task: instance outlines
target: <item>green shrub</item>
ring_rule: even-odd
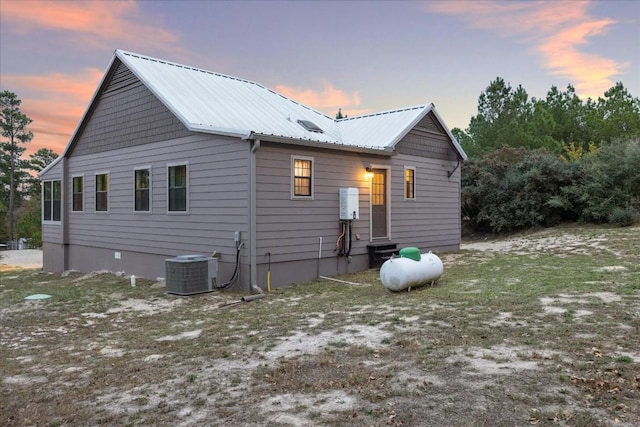
[[[624,227],[633,225],[636,219],[637,214],[635,210],[631,208],[625,208],[615,207],[612,211],[608,218],[608,222],[612,224],[617,226]]]
[[[576,217],[575,213],[561,204],[551,202],[553,197],[559,194],[562,188],[573,183],[578,172],[575,166],[562,161],[555,155],[542,150],[529,151],[521,148],[504,147],[477,159],[472,159],[465,163],[462,170],[462,217],[465,225],[476,231],[503,232],[543,225],[548,226],[554,225],[570,217]]]
[[[484,232],[503,232],[539,226],[551,226],[563,221],[581,220],[586,222],[609,223],[624,226],[632,224],[640,212],[640,140],[612,143],[574,161],[567,162],[543,150],[530,151],[520,148],[504,147],[479,158],[471,159],[463,164],[462,171],[461,214],[465,229]]]

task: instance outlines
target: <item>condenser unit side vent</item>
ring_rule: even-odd
[[[167,293],[185,296],[212,291],[216,280],[217,272],[217,260],[212,258],[201,255],[185,255],[165,260],[166,276],[165,275]]]

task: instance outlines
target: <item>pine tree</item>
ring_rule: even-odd
[[[19,145],[29,143],[33,137],[33,133],[25,128],[33,121],[20,111],[21,101],[14,92],[4,91],[0,93],[0,127],[2,137],[8,139],[0,141],[0,146],[2,147],[3,157],[7,158],[8,168],[3,173],[8,175],[9,187],[9,231],[8,236],[9,240],[14,240],[16,189],[18,182],[17,177],[21,164],[20,159],[26,148]]]

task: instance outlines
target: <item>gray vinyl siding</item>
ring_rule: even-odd
[[[177,117],[170,112],[133,74],[127,67],[120,63],[106,82],[106,86],[92,107],[90,118],[76,135],[72,148],[72,155],[79,156],[146,144],[183,137],[191,134]]]
[[[446,173],[453,166],[447,161],[404,155],[398,155],[393,158],[391,172],[391,240],[402,246],[417,246],[423,251],[434,250],[453,250],[459,248],[461,232],[460,223],[460,213],[459,190],[460,180],[459,169],[449,178]],[[405,200],[404,195],[404,166],[415,166],[415,199]]]
[[[369,240],[369,184],[364,179],[365,166],[376,160],[369,156],[325,150],[306,150],[299,147],[264,143],[257,152],[257,247],[258,263],[266,262],[265,253],[270,252],[272,262],[312,259],[318,259],[319,240],[322,236],[322,257],[336,257],[334,250],[339,233],[339,187],[355,187],[359,189],[360,204],[360,219],[353,221],[353,236],[352,255],[364,254]],[[314,185],[313,200],[303,199],[291,199],[291,155],[313,157],[314,167]],[[360,240],[356,240],[355,234],[360,235]]]
[[[461,232],[460,217],[460,169],[456,167],[460,158],[450,139],[431,112],[421,120],[396,146],[397,155],[392,158],[391,181],[391,214],[392,240],[403,246],[415,246],[423,250],[451,250],[459,248]],[[415,200],[404,200],[404,166],[415,167]],[[454,174],[448,178],[448,172],[455,170]]]
[[[66,208],[69,213],[69,244],[80,247],[92,247],[111,251],[110,259],[114,258],[114,251],[160,255],[167,257],[186,254],[211,254],[214,250],[222,254],[221,263],[233,263],[235,259],[233,231],[237,230],[243,232],[243,239],[248,236],[248,143],[235,139],[197,134],[184,138],[81,156],[72,156],[69,161],[69,174],[85,174],[85,212],[71,212],[71,201],[66,201]],[[167,212],[167,165],[188,161],[188,214]],[[151,213],[134,212],[134,167],[151,166]],[[95,212],[95,172],[109,172],[108,212]],[[71,257],[70,267],[85,271],[76,264],[80,263],[80,255]],[[163,276],[164,264],[158,264],[154,278]],[[72,184],[70,179],[65,190],[70,193]]]

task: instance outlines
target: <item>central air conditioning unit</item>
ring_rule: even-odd
[[[177,257],[165,260],[166,274],[166,289],[167,293],[185,296],[212,291],[216,282],[218,266],[217,259],[201,255],[183,255]]]

